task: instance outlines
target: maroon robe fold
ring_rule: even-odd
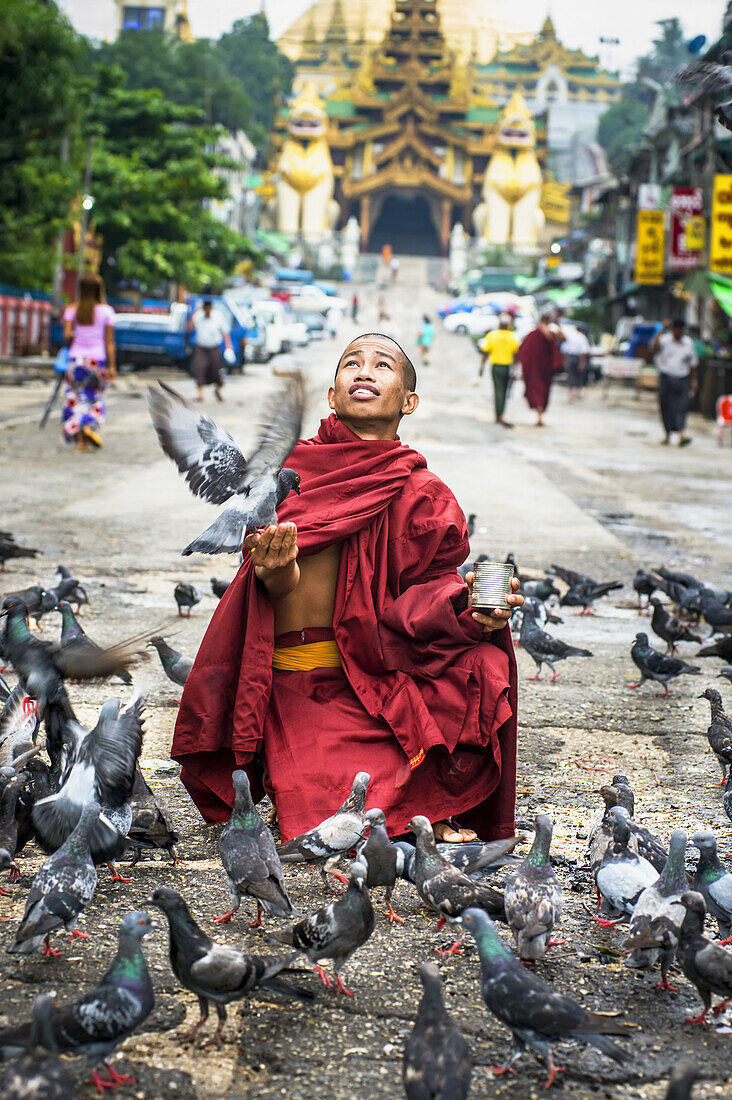
[[[410,799],[405,798],[389,813],[389,776],[377,770],[406,762],[409,772],[432,776],[418,796],[424,799],[419,811],[430,815],[430,784],[439,783],[439,770],[465,752],[475,774],[475,753],[480,753],[480,774],[460,804],[461,819],[486,837],[512,835],[514,824],[516,716],[516,674],[509,629],[505,628],[485,641],[467,606],[467,588],[456,570],[469,554],[465,517],[450,490],[428,470],[422,455],[398,441],[362,441],[333,416],[322,422],[316,438],[299,442],[286,463],[301,474],[301,497],[291,494],[279,509],[279,520],[296,522],[300,555],[315,554],[334,542],[343,544],[332,621],[347,683],[342,685],[391,741],[390,765],[374,745],[374,760],[369,759],[368,744],[350,746],[344,733],[336,770],[345,774],[367,769],[373,777],[367,805],[378,805],[381,794],[391,832],[404,830]],[[182,778],[207,820],[226,820],[233,798],[231,771],[235,766],[246,767],[254,781],[262,776],[265,726],[272,716],[278,682],[295,684],[298,673],[278,673],[273,694],[274,609],[250,562],[246,560],[216,609],[185,687],[171,753],[182,765]],[[322,793],[298,784],[297,710],[287,709],[292,759],[288,805],[278,807],[283,836],[289,836],[322,820]],[[331,813],[340,800],[335,789],[326,800]]]
[[[530,408],[543,411],[548,407],[552,381],[555,373],[561,369],[563,362],[562,354],[555,340],[545,335],[539,327],[526,334],[516,355],[521,363],[525,389],[525,396]]]

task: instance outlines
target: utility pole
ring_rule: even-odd
[[[78,263],[77,272],[77,294],[84,269],[86,238],[88,230],[89,218],[94,202],[90,192],[92,172],[92,158],[94,138],[90,136],[87,141],[87,147],[84,183],[84,189],[82,197],[82,206]]]
[[[57,236],[55,250],[56,254],[53,273],[52,294],[53,309],[59,309],[61,302],[61,286],[63,275],[63,244],[65,231],[62,227]],[[68,163],[70,156],[70,143],[68,133],[64,133],[61,138],[60,159],[62,166]]]

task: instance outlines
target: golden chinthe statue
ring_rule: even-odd
[[[327,230],[332,228],[338,216],[338,206],[334,199],[334,172],[327,137],[327,116],[324,104],[313,87],[309,87],[291,103],[287,125],[287,136],[283,143],[275,169],[276,227],[284,234],[295,236],[301,233],[305,239],[319,240]]]

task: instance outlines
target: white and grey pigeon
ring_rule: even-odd
[[[652,864],[628,848],[631,837],[630,818],[627,809],[617,805],[608,810],[606,816],[611,824],[613,836],[595,876],[596,886],[601,899],[601,915],[594,918],[597,923],[604,927],[613,927],[632,913],[637,902],[644,889],[656,881],[658,874]]]
[[[366,869],[357,862],[351,865],[347,891],[342,896],[326,905],[288,930],[275,933],[274,937],[277,941],[292,945],[304,953],[314,965],[320,960],[332,959],[336,979],[335,992],[351,995],[352,991],[346,988],[341,979],[341,970],[352,953],[366,942],[374,930],[375,919],[366,883]],[[330,989],[334,986],[323,967],[316,964],[316,970],[324,984]]]
[[[632,914],[627,935],[623,945],[629,952],[625,964],[632,968],[652,967],[660,959],[661,979],[658,984],[659,989],[676,990],[668,981],[668,971],[676,952],[685,911],[680,902],[681,896],[689,888],[685,868],[685,854],[687,843],[687,834],[682,830],[675,830],[670,837],[668,859],[657,881],[646,888],[638,899]]]
[[[215,923],[228,923],[238,909],[244,897],[250,897],[257,902],[257,916],[253,922],[247,922],[253,927],[262,927],[262,912],[279,917],[293,917],[295,913],[285,885],[280,858],[271,831],[261,818],[254,805],[247,773],[239,768],[232,775],[235,797],[230,819],[220,835],[219,848],[223,865],[226,873],[232,907],[220,917],[214,917]]]
[[[732,942],[732,874],[725,869],[718,857],[716,839],[712,833],[700,831],[692,835],[691,842],[699,851],[700,855],[692,888],[701,894],[704,899],[708,912],[717,920],[720,940],[725,945]]]
[[[366,772],[358,772],[354,778],[351,793],[335,813],[310,830],[281,845],[278,850],[279,857],[282,863],[295,863],[304,862],[320,864],[325,889],[328,889],[328,873],[346,883],[345,877],[334,870],[336,863],[348,852],[355,847],[363,837],[365,829],[365,799],[371,776]]]
[[[10,955],[31,955],[43,944],[43,955],[59,955],[59,951],[50,947],[49,940],[50,933],[62,927],[73,934],[78,917],[92,899],[97,885],[97,874],[90,850],[90,834],[99,817],[99,805],[93,802],[85,806],[78,823],[64,844],[44,862],[34,878],[26,902],[24,915],[13,942],[7,950]],[[77,937],[86,938],[85,934],[76,932]]]
[[[561,885],[550,864],[549,855],[553,831],[553,822],[547,814],[538,814],[535,820],[535,837],[529,854],[520,866],[508,876],[504,889],[504,900],[506,917],[516,942],[518,955],[524,961],[536,961],[544,958],[548,947],[557,942],[551,939],[552,931],[561,919],[563,900]]]
[[[440,842],[436,844],[437,853],[458,869],[477,880],[486,876],[504,867],[518,866],[521,861],[511,854],[519,840],[515,836],[496,841],[485,842],[478,840],[459,843]],[[399,876],[415,883],[416,846],[400,839],[393,843],[403,853],[404,867]]]
[[[53,1007],[48,1025],[48,1033],[60,1053],[85,1055],[92,1070],[93,1081],[100,1093],[106,1088],[134,1082],[133,1078],[118,1074],[108,1060],[114,1051],[148,1016],[154,1006],[154,993],[146,963],[141,948],[141,938],[152,930],[152,923],[147,912],[133,911],[121,920],[118,950],[111,966],[98,985],[75,1001]],[[31,1029],[30,1021],[0,1030],[0,1060],[18,1056],[26,1049]],[[108,1076],[102,1077],[95,1067],[104,1063]]]
[[[283,390],[276,395],[268,409],[263,430],[250,459],[245,458],[233,436],[163,383],[147,389],[150,414],[162,448],[184,475],[193,493],[216,505],[233,500],[209,528],[187,546],[182,554],[240,552],[246,533],[277,522],[277,508],[291,491],[300,492],[300,474],[283,465],[300,436],[305,400],[303,378],[298,374],[289,379]]]
[[[26,753],[34,747],[39,725],[39,710],[37,702],[23,690],[19,682],[5,701],[0,712],[0,765],[12,764],[18,755]]]
[[[110,699],[102,706],[96,726],[88,732],[76,719],[69,721],[65,738],[66,750],[59,791],[38,801],[33,808],[32,818],[38,839],[49,850],[55,850],[68,836],[76,824],[84,806],[92,801],[99,802],[103,814],[91,834],[92,855],[96,863],[111,862],[122,855],[127,845],[126,838],[132,823],[132,810],[129,802],[133,788],[137,763],[141,752],[143,735],[143,700],[139,697],[122,709],[118,699]],[[111,867],[115,879],[122,878]]]

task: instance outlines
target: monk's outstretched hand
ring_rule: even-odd
[[[488,635],[492,632],[503,628],[510,619],[514,609],[521,607],[524,603],[524,597],[518,593],[520,581],[514,577],[511,581],[512,594],[506,596],[506,602],[511,605],[511,609],[495,609],[488,614],[482,612],[474,611],[473,618],[482,626],[484,635]],[[470,601],[472,602],[472,597],[474,578],[474,572],[468,572],[465,579],[469,590]]]
[[[247,534],[244,543],[245,552],[249,552],[255,567],[257,577],[265,584],[270,596],[278,598],[288,594],[296,587],[299,580],[297,531],[295,523],[288,522],[269,526],[258,532]]]

